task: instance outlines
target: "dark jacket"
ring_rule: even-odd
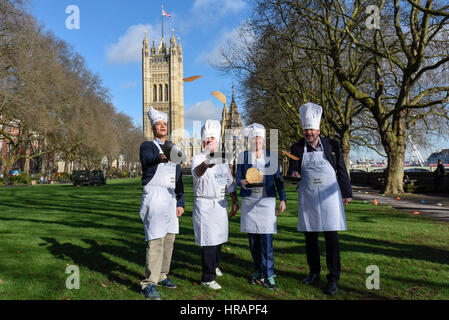
[[[437,177],[441,177],[445,175],[445,168],[443,164],[438,164],[436,170],[435,169],[435,174]]]
[[[331,139],[324,137],[320,137],[324,152],[326,158],[335,170],[337,179],[340,189],[343,198],[352,198],[352,189],[349,176],[344,162],[339,144],[336,140]],[[299,160],[289,160],[289,166],[288,170],[287,175],[291,176],[294,171],[297,171],[301,175],[301,167],[303,155],[304,151],[305,139],[301,139],[301,140],[293,145],[290,152],[293,155],[299,158]]]
[[[268,197],[276,197],[276,193],[278,194],[281,201],[286,201],[286,193],[284,188],[284,184],[281,177],[280,172],[279,164],[275,175],[265,175],[265,185],[264,187]],[[252,167],[251,161],[249,161],[248,156],[248,151],[244,151],[243,156],[243,163],[238,163],[236,173],[236,181],[237,185],[241,187],[241,181],[246,179],[246,173],[248,169]],[[242,197],[246,197],[251,195],[252,191],[242,188],[239,195]],[[266,150],[265,156],[267,160],[270,155],[269,150]],[[265,165],[266,168],[270,167],[270,162],[268,161]]]
[[[155,144],[151,141],[145,141],[140,147],[140,158],[142,169],[142,185],[144,186],[149,183],[155,174],[158,166],[161,162],[159,156],[159,150]],[[182,171],[180,165],[176,165],[176,183],[175,190],[177,201],[177,207],[185,207],[184,188],[182,178]]]

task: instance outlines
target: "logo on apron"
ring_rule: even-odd
[[[227,174],[225,173],[215,173],[214,176],[217,183],[219,187],[219,198],[224,198],[227,184]]]

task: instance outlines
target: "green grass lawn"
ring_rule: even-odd
[[[213,291],[199,285],[201,270],[200,248],[195,245],[191,215],[193,202],[191,178],[185,177],[186,211],[180,222],[180,232],[175,243],[170,278],[179,285],[175,290],[163,288],[159,290],[163,299],[445,299],[449,299],[449,225],[389,208],[354,202],[346,210],[348,231],[340,233],[342,269],[339,295],[329,298],[321,292],[325,282],[326,269],[323,236],[319,237],[322,250],[322,281],[316,286],[306,286],[301,281],[308,272],[303,234],[296,231],[297,219],[296,193],[293,187],[287,187],[288,202],[287,209],[278,219],[278,233],[275,237],[275,269],[279,290],[274,292],[259,286],[251,286],[247,281],[253,270],[246,234],[240,233],[239,214],[231,219],[229,241],[224,246],[220,267],[225,275],[217,281],[223,286],[223,290]],[[139,283],[145,270],[145,247],[143,228],[139,214],[141,194],[140,179],[128,180],[109,180],[106,187],[73,187],[69,185],[48,185],[14,188],[0,188],[0,299],[142,299]],[[364,284],[368,276],[365,272],[368,265],[377,265],[380,270],[380,290],[368,290]],[[68,265],[77,265],[80,270],[80,290],[68,290],[65,285],[68,276],[65,272]]]

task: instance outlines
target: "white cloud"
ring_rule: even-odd
[[[148,39],[154,38],[156,34],[160,33],[160,27],[147,24],[139,24],[137,25],[133,25],[128,28],[124,35],[120,36],[117,43],[111,44],[107,49],[106,56],[107,54],[107,62],[115,64],[125,64],[135,62],[140,62],[142,53],[142,44],[145,35],[145,31],[148,31]]]
[[[217,120],[221,120],[222,109],[215,106],[211,100],[207,100],[205,101],[201,101],[189,108],[184,110],[184,124],[185,128],[193,128],[193,121],[201,121],[202,123],[209,119]]]

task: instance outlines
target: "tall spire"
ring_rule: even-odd
[[[145,48],[148,48],[148,44],[149,44],[147,36],[147,31],[145,31],[145,37],[143,41],[143,44]]]
[[[176,40],[174,34],[174,29],[172,29],[172,34],[170,40],[170,47],[173,48],[176,46]]]

